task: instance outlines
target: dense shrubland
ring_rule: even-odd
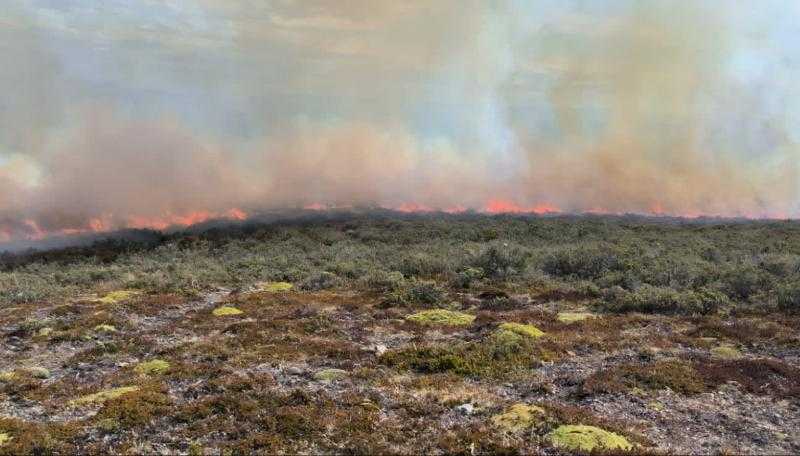
[[[2,256],[0,279],[0,303],[27,302],[99,291],[104,288],[127,288],[158,292],[196,293],[216,287],[242,288],[267,279],[294,282],[305,289],[350,288],[390,293],[397,304],[409,302],[433,304],[444,299],[448,291],[500,286],[517,291],[537,290],[594,297],[599,308],[613,312],[635,311],[665,313],[712,313],[733,308],[800,310],[800,222],[701,222],[615,217],[414,216],[379,217],[351,214],[333,218],[295,222],[254,223],[200,232],[147,236],[147,241],[102,243],[89,247]]]

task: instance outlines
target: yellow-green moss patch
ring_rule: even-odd
[[[470,324],[474,321],[476,317],[472,315],[464,313],[442,309],[436,309],[432,310],[428,310],[407,316],[406,320],[425,325],[465,326]]]
[[[129,299],[133,297],[139,293],[131,290],[116,290],[108,293],[95,301],[105,304],[115,304]]]
[[[117,329],[115,326],[106,324],[102,324],[94,327],[94,331],[100,333],[112,333],[117,331]]]
[[[16,376],[15,372],[11,371],[8,371],[4,372],[0,372],[0,382],[12,382],[16,377]]]
[[[230,316],[243,314],[243,312],[237,308],[229,306],[223,306],[218,308],[214,309],[213,314],[215,316]]]
[[[715,358],[728,360],[739,359],[743,357],[742,353],[736,348],[730,345],[720,345],[722,346],[715,347],[710,350],[711,355]]]
[[[293,284],[286,282],[262,282],[255,285],[259,291],[261,291],[273,293],[290,291],[293,287]]]
[[[347,371],[339,369],[324,369],[314,374],[314,379],[320,381],[324,381],[329,382],[337,380],[344,378],[348,375]]]
[[[620,435],[597,427],[584,425],[562,425],[557,428],[546,436],[555,447],[575,451],[612,450],[630,450],[633,446],[626,438]]]
[[[522,404],[515,404],[505,411],[504,413],[492,416],[491,420],[494,425],[499,428],[509,432],[518,432],[535,426],[545,414],[545,410],[538,406]]]
[[[595,315],[589,312],[560,312],[557,316],[558,321],[565,323],[569,323],[581,321],[591,318],[595,317]]]
[[[499,326],[499,329],[509,331],[524,336],[536,339],[545,335],[545,333],[535,326],[529,324],[525,324],[515,323],[507,322],[509,323],[504,323]]]
[[[150,361],[139,363],[135,368],[136,372],[142,375],[159,375],[169,371],[170,365],[167,361],[159,359],[155,359]]]
[[[12,439],[10,435],[9,434],[0,432],[0,446],[4,445],[6,443]]]
[[[138,391],[140,387],[134,386],[129,386],[125,387],[121,387],[102,391],[79,398],[72,401],[69,404],[73,406],[89,405],[96,404],[101,404],[111,399],[115,399],[125,394]]]
[[[35,378],[41,379],[45,379],[49,378],[51,374],[49,370],[43,367],[36,366],[32,367],[26,369],[31,376]]]

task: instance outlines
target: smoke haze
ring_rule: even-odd
[[[167,1],[11,0],[0,16],[0,241],[26,239],[61,233],[162,226],[279,207],[376,206],[405,209],[546,210],[792,218],[800,216],[800,24],[800,7],[790,1],[731,2],[662,0],[506,1],[325,1],[171,0]]]

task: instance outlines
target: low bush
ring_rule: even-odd
[[[748,300],[753,296],[766,290],[772,286],[772,279],[768,273],[752,265],[745,265],[733,268],[725,274],[724,281],[726,294],[733,299]]]
[[[614,312],[630,312],[676,314],[699,314],[713,312],[718,308],[723,298],[718,294],[708,290],[698,293],[691,291],[677,291],[671,288],[644,285],[635,291],[631,292],[618,288],[612,290],[606,294],[605,309]]]
[[[480,270],[487,276],[495,278],[501,278],[515,275],[523,271],[527,263],[529,254],[523,249],[516,245],[510,245],[507,243],[493,243],[470,261],[472,267]]]
[[[333,273],[323,271],[313,274],[300,283],[300,289],[308,291],[316,291],[334,288],[340,286],[342,283],[341,279]]]
[[[625,269],[625,265],[619,254],[609,247],[601,246],[583,246],[575,247],[571,246],[557,250],[546,257],[541,268],[548,274],[559,277],[573,277],[583,279],[598,279],[612,271],[621,271]]]
[[[781,286],[778,290],[778,296],[777,300],[778,308],[783,311],[794,313],[800,312],[800,282],[794,282]]]

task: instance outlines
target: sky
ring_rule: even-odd
[[[547,209],[568,212],[648,213],[693,216],[800,217],[800,3],[788,0],[409,0],[4,0],[0,22],[0,240],[28,238],[48,233],[135,226],[197,213],[222,214],[235,208],[247,211],[280,207],[369,206],[485,210],[498,207],[519,210]]]

